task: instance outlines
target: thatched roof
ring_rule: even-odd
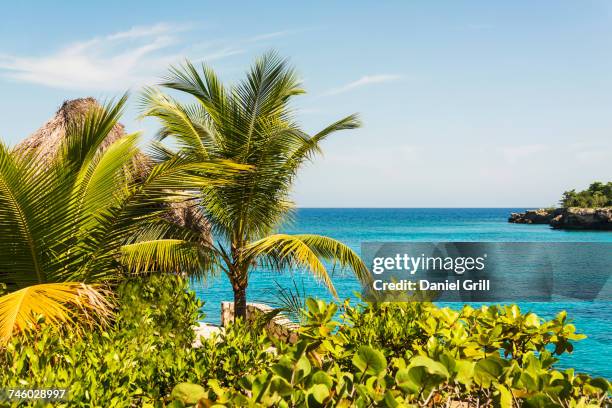
[[[53,117],[37,130],[15,147],[13,151],[19,154],[36,151],[43,163],[50,163],[58,151],[66,135],[68,127],[77,120],[82,120],[87,111],[101,106],[94,98],[88,97],[65,101]],[[203,240],[209,240],[209,225],[195,206],[188,202],[171,203],[166,219],[172,222],[202,233]],[[145,178],[151,169],[152,165],[151,159],[142,152],[138,152],[135,156],[132,163],[136,173],[137,178]],[[126,134],[124,125],[116,123],[100,147],[100,151],[104,151],[108,146]]]
[[[89,97],[65,101],[53,117],[37,130],[15,147],[14,151],[20,153],[29,152],[36,149],[38,154],[47,163],[54,157],[66,135],[67,127],[76,120],[83,118],[87,111],[100,106],[94,98]],[[121,137],[125,134],[124,125],[117,123],[112,129],[104,143],[104,148]]]
[[[81,120],[88,111],[93,108],[100,108],[101,106],[93,97],[88,97],[65,101],[53,117],[37,130],[21,142],[14,148],[14,152],[21,153],[36,151],[43,163],[49,163],[57,153],[62,143],[65,138],[68,127],[76,121]],[[139,152],[134,158],[133,163],[135,170],[141,178],[149,172],[151,165],[150,159],[144,154]],[[120,123],[116,123],[100,147],[100,151],[104,150],[111,144],[125,135],[125,127]]]

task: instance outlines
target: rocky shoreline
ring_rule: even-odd
[[[528,224],[549,224],[552,228],[559,229],[570,229],[601,230],[612,231],[612,207],[600,208],[585,208],[571,207],[569,208],[560,208],[529,210],[522,213],[512,213],[507,221],[511,223]]]

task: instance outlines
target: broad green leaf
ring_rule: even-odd
[[[278,376],[273,376],[270,386],[270,390],[273,394],[275,392],[282,396],[290,395],[293,389],[291,385],[285,378]]]
[[[469,385],[473,382],[475,364],[473,361],[463,360],[457,360],[456,363],[456,374],[455,379],[460,383],[465,385]]]
[[[310,389],[310,393],[315,399],[318,403],[322,404],[329,395],[329,390],[327,386],[323,384],[314,384]]]
[[[426,386],[426,382],[427,372],[425,367],[417,367],[402,369],[398,371],[395,378],[398,387],[404,391],[411,394],[417,394]]]
[[[438,375],[448,378],[449,374],[445,366],[441,363],[437,362],[426,356],[419,355],[412,358],[410,361],[409,367],[425,367],[429,374]]]
[[[186,405],[193,405],[197,404],[199,400],[207,396],[205,389],[201,386],[197,384],[189,383],[178,383],[173,389],[170,395],[172,399],[180,401]]]
[[[513,406],[513,400],[512,395],[510,390],[509,390],[504,386],[500,384],[499,383],[496,387],[496,388],[499,393],[499,404],[500,408],[512,408]]]
[[[477,384],[485,387],[489,387],[493,383],[497,382],[503,374],[503,366],[500,357],[488,357],[478,361],[475,366],[474,371],[474,379]]]
[[[313,384],[323,384],[327,386],[330,390],[333,386],[333,381],[330,375],[328,374],[324,371],[316,371],[312,376],[312,380]]]
[[[386,370],[387,362],[384,356],[380,351],[376,350],[369,346],[361,346],[354,356],[352,361],[354,366],[364,373],[377,376]]]

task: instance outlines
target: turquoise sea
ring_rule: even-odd
[[[313,233],[326,235],[342,241],[358,252],[362,242],[407,241],[439,242],[443,241],[574,242],[612,242],[612,232],[578,231],[563,231],[553,230],[546,225],[524,225],[507,223],[509,212],[525,211],[521,208],[517,208],[407,209],[305,209],[298,209],[294,220],[283,228],[284,233]],[[573,354],[563,357],[558,365],[575,367],[579,371],[612,379],[612,302],[573,302],[569,303],[519,303],[523,311],[532,311],[547,319],[566,309],[580,333],[586,334],[588,338],[577,343]],[[333,300],[324,287],[304,274],[276,273],[258,269],[250,277],[248,292],[248,301],[274,303],[278,297],[278,285],[293,288],[295,282],[310,296]],[[194,289],[200,298],[206,302],[204,308],[207,322],[219,323],[220,301],[234,299],[227,277],[210,278],[206,284],[193,282]],[[354,293],[360,291],[360,284],[348,273],[334,273],[333,281],[341,299],[354,297]]]

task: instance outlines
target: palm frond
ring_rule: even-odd
[[[65,167],[72,164],[81,167],[82,163],[88,163],[97,153],[112,129],[118,121],[122,113],[127,100],[127,94],[125,94],[116,102],[110,101],[106,105],[92,108],[86,112],[85,117],[81,120],[70,122],[66,131],[66,139],[63,143],[59,158]]]
[[[176,152],[169,147],[163,144],[162,142],[154,140],[150,145],[147,152],[149,157],[151,157],[154,162],[159,163],[165,161],[170,160],[176,156]]]
[[[211,250],[207,250],[197,243],[174,239],[159,239],[150,241],[143,241],[122,246],[121,250],[122,258],[122,263],[129,273],[140,274],[155,272],[166,272],[181,273],[202,278],[206,276],[207,271],[211,271],[215,263],[214,256]]]
[[[15,161],[6,145],[0,143],[0,224],[2,231],[0,235],[0,277],[10,285],[17,285],[16,280],[8,277],[9,273],[22,275],[20,281],[25,281],[29,284],[36,283],[43,283],[46,278],[39,240],[40,228],[33,216],[38,210],[43,211],[38,206],[40,199],[30,187],[32,182],[36,177],[34,173],[24,174],[23,167],[27,168],[29,163],[33,162],[34,155],[27,160]]]
[[[188,150],[193,154],[204,160],[208,159],[210,155],[209,149],[214,148],[214,131],[207,122],[206,113],[198,106],[192,106],[182,105],[170,97],[162,93],[157,88],[145,88],[142,94],[140,102],[143,110],[142,116],[155,116],[163,123],[163,130],[160,134],[161,138],[173,136],[177,142],[178,148]]]
[[[111,205],[118,199],[118,187],[125,185],[132,160],[139,151],[137,145],[139,138],[139,134],[135,133],[123,137],[114,142],[102,153],[96,156],[88,163],[82,166],[75,184],[75,199],[80,201],[80,210],[85,213],[81,216],[86,218]]]
[[[223,85],[213,70],[209,67],[205,65],[201,66],[202,76],[191,62],[186,61],[184,65],[176,67],[171,67],[170,74],[161,85],[166,87],[184,92],[192,95],[205,107],[207,112],[216,120],[221,120],[226,111],[227,103],[227,93]]]
[[[92,325],[106,322],[112,316],[112,305],[108,298],[109,293],[100,286],[76,282],[65,282],[61,283],[49,283],[30,286],[0,297],[0,342],[6,342],[15,334],[35,329],[40,325],[40,316],[44,317],[44,323],[59,327],[77,322]]]
[[[287,162],[288,168],[294,171],[306,160],[312,159],[313,155],[317,153],[321,153],[320,142],[332,134],[339,131],[359,128],[361,125],[358,115],[352,114],[333,123],[311,137],[304,138],[302,145],[295,150]]]
[[[299,323],[303,323],[305,319],[305,312],[307,295],[303,279],[299,287],[295,279],[292,279],[292,286],[285,287],[274,280],[276,290],[267,294],[273,298],[273,299],[270,305],[276,308],[284,315],[294,322]]]
[[[367,268],[358,255],[350,248],[337,240],[327,237],[308,234],[297,235],[281,234],[275,234],[254,242],[247,246],[245,253],[248,259],[258,259],[268,265],[280,270],[284,267],[303,267],[310,271],[314,276],[322,281],[336,297],[336,292],[322,260],[328,261],[332,263],[334,267],[347,268],[351,269],[359,280],[363,282],[368,282],[370,278]]]

